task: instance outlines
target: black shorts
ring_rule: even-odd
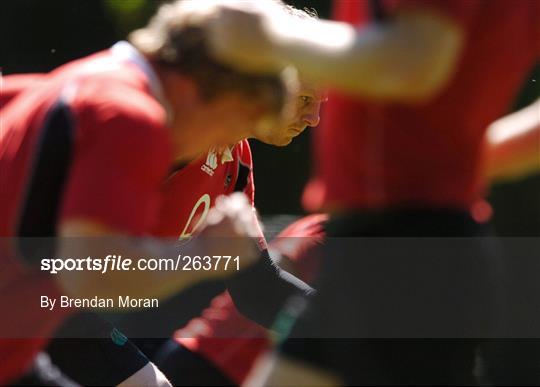
[[[296,319],[288,338],[280,348],[286,356],[302,360],[337,374],[348,384],[473,384],[478,380],[476,359],[481,337],[492,333],[500,312],[499,303],[502,291],[499,286],[502,271],[501,262],[486,244],[484,229],[478,225],[465,213],[450,211],[399,211],[375,214],[359,213],[331,220],[327,226],[328,237],[324,250],[325,258],[315,297],[297,317],[294,308],[286,308],[278,320]]]
[[[97,386],[116,385],[129,377],[149,363],[148,358],[116,328],[100,316],[90,313],[81,313],[66,321],[58,332],[59,338],[53,339],[47,347],[47,351],[55,365],[65,374],[81,385],[93,385]]]
[[[148,358],[152,360],[157,350],[170,338],[174,331],[184,326],[192,319],[199,316],[208,305],[214,297],[226,290],[222,280],[213,280],[203,282],[190,287],[160,303],[160,307],[155,309],[146,309],[141,311],[125,314],[109,314],[117,327],[129,337],[131,342],[137,346]]]

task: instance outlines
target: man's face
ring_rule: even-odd
[[[307,83],[302,83],[299,94],[296,101],[296,109],[293,118],[284,124],[263,129],[257,130],[254,137],[265,143],[276,146],[287,146],[292,140],[292,139],[300,134],[308,127],[314,127],[318,125],[320,120],[320,107],[325,98],[322,93]]]

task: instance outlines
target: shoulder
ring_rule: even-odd
[[[108,121],[117,118],[121,118],[162,127],[166,122],[165,109],[147,89],[144,85],[134,80],[127,79],[125,75],[112,72],[83,78],[73,85],[73,106],[82,112],[93,113],[97,119]],[[69,85],[66,85],[66,93],[69,94]]]
[[[172,149],[172,138],[166,123],[166,112],[160,104],[140,82],[131,80],[124,75],[116,72],[108,72],[75,79],[71,84],[68,80],[63,86],[62,97],[71,110],[77,130],[79,149],[84,149],[85,153],[98,154],[102,157],[118,162],[123,159],[131,165],[137,165],[146,170],[160,170],[166,167],[170,161]]]
[[[113,73],[95,75],[78,80],[72,84],[65,84],[64,89],[64,95],[76,118],[80,133],[87,138],[99,136],[105,136],[111,140],[117,138],[120,142],[135,146],[139,145],[147,148],[155,144],[157,148],[170,140],[170,136],[166,123],[166,112],[162,105],[141,85],[113,72]]]
[[[50,73],[50,77],[60,90],[59,96],[73,111],[76,116],[86,120],[90,120],[100,124],[109,124],[116,121],[134,121],[140,125],[161,127],[165,126],[165,110],[151,93],[144,73],[132,64],[116,60],[111,54],[109,49],[66,64]]]

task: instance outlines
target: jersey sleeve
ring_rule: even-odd
[[[160,187],[171,161],[169,140],[166,131],[151,117],[144,113],[112,104],[81,113],[78,117],[78,133],[77,148],[66,190],[61,220],[72,219],[82,219],[105,225],[116,230],[136,235],[145,233],[157,220],[160,197]]]
[[[2,77],[0,81],[0,109],[18,95],[25,90],[36,86],[45,81],[47,75],[38,73],[31,73],[29,74],[15,74]]]

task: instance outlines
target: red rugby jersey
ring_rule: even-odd
[[[380,0],[379,14],[385,14],[388,19],[398,10],[404,8],[422,7],[448,16],[463,28],[465,35],[465,45],[448,85],[428,103],[416,106],[398,103],[378,103],[362,98],[332,91],[326,105],[320,127],[315,133],[316,175],[305,191],[304,204],[308,209],[337,208],[445,207],[467,209],[482,195],[482,140],[488,124],[506,113],[528,74],[538,59],[540,51],[540,2],[527,0],[508,1],[504,0]],[[374,13],[368,0],[336,0],[334,18],[360,26],[372,22]]]
[[[174,336],[176,341],[190,350],[201,355],[211,362],[236,384],[241,385],[249,373],[259,355],[271,347],[266,329],[241,315],[236,308],[228,292],[225,292],[213,299],[209,307],[202,312],[201,316],[191,320],[185,327],[175,332]],[[314,279],[321,261],[321,255],[317,254],[317,248],[323,241],[325,237],[323,226],[327,219],[327,215],[319,214],[305,217],[293,223],[280,233],[277,238],[270,243],[269,248],[287,257],[291,262],[296,272],[303,281],[310,282]]]
[[[0,109],[2,109],[6,104],[24,91],[30,88],[39,86],[40,82],[47,78],[45,74],[35,73],[30,74],[16,74],[2,77],[0,81]]]
[[[64,219],[83,218],[135,235],[147,232],[156,223],[160,201],[160,186],[172,162],[170,138],[165,125],[165,112],[158,100],[159,89],[149,65],[128,43],[120,43],[109,50],[69,63],[34,81],[30,78],[4,77],[3,82],[10,94],[2,97],[0,147],[0,236],[55,236],[57,224]],[[24,373],[33,357],[47,342],[47,337],[70,311],[58,308],[53,312],[43,311],[39,306],[39,297],[43,295],[58,296],[59,292],[54,281],[20,262],[9,246],[3,246],[0,258],[0,306],[3,311],[9,310],[10,316],[0,321],[0,331],[3,337],[0,341],[0,384],[5,384]]]
[[[244,140],[229,148],[217,149],[211,149],[206,155],[170,172],[161,189],[162,201],[158,222],[152,231],[154,235],[162,237],[190,237],[203,222],[218,196],[229,194],[236,191],[245,193],[252,205],[254,205],[254,188],[252,156],[248,140]]]
[[[153,231],[154,235],[162,237],[188,237],[196,234],[196,230],[204,221],[209,211],[213,206],[217,197],[235,192],[244,192],[254,207],[254,188],[252,156],[248,140],[243,140],[229,148],[211,149],[206,155],[172,171],[163,184],[161,192],[163,200],[158,224]],[[203,312],[201,317],[192,320],[186,329],[194,329],[198,332],[190,331],[185,337],[193,338],[207,335],[197,329],[210,329],[221,339],[209,343],[195,339],[186,344],[190,349],[196,351],[195,347],[201,347],[201,353],[211,359],[215,356],[230,359],[226,354],[230,349],[233,360],[238,358],[238,350],[242,351],[240,356],[252,359],[266,346],[266,339],[260,335],[260,327],[246,319],[237,312],[227,291],[213,300],[210,307]],[[226,337],[237,337],[241,332],[249,337],[254,336],[259,338],[246,341],[240,338],[232,340],[221,338]],[[261,248],[266,246],[261,230]],[[241,370],[241,375],[246,374],[247,370]],[[221,316],[216,318],[215,311]],[[238,376],[233,372],[232,377]]]

